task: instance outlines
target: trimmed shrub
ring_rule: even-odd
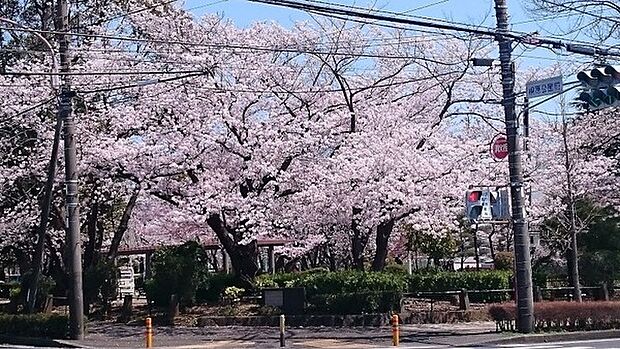
[[[534,304],[535,327],[537,331],[578,330],[595,330],[616,329],[620,329],[620,302],[542,302]],[[489,307],[489,313],[500,329],[505,330],[514,328],[514,323],[516,319],[516,309],[514,303],[507,304],[495,305]]]
[[[8,315],[0,314],[0,334],[5,335],[29,337],[40,337],[60,339],[67,338],[68,332],[68,316],[52,314],[52,315],[41,314],[23,315]]]
[[[507,271],[454,272],[431,270],[427,270],[411,275],[399,272],[367,272],[351,271],[308,273],[291,273],[271,275],[260,275],[254,283],[259,288],[282,287],[304,287],[310,311],[317,313],[336,314],[352,314],[382,312],[398,309],[402,294],[406,292],[432,292],[455,291],[463,289],[476,290],[507,289],[511,273]],[[468,296],[475,302],[493,302],[506,300],[509,295],[499,294],[472,293]]]
[[[469,271],[451,272],[447,271],[432,273],[414,274],[408,277],[408,288],[409,292],[433,292],[454,291],[463,289],[470,290],[486,290],[505,289],[509,288],[509,279],[511,275],[511,271],[492,270],[487,271]],[[497,294],[473,293],[469,295],[472,302],[495,302],[507,300],[508,295]]]
[[[356,314],[363,313],[384,312],[397,309],[403,292],[407,289],[406,275],[396,273],[384,273],[349,271],[340,272],[324,272],[294,273],[270,275],[263,275],[256,279],[256,285],[260,287],[304,287],[306,291],[306,298],[311,312],[329,314]]]
[[[191,241],[179,246],[164,247],[158,250],[154,253],[152,263],[153,273],[153,277],[145,282],[145,288],[147,297],[157,305],[168,305],[171,294],[177,294],[181,305],[185,306],[194,304],[196,301],[196,295],[200,285],[204,285],[208,276],[207,255],[203,247],[196,242]]]
[[[401,264],[389,264],[385,266],[384,271],[384,272],[389,273],[400,274],[404,274],[404,275],[408,274],[408,271],[406,266]]]

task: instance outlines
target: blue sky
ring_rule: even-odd
[[[422,16],[448,20],[466,24],[473,24],[491,28],[495,27],[494,0],[336,0],[318,0],[336,4],[353,5],[358,7],[379,9],[396,12],[405,12],[409,15]],[[185,0],[183,5],[198,17],[206,13],[217,13],[228,19],[232,20],[238,26],[245,27],[259,21],[274,21],[285,27],[289,27],[296,21],[312,20],[307,14],[301,11],[277,6],[255,3],[245,0]],[[510,18],[512,30],[526,33],[539,32],[541,36],[550,36],[554,33],[558,33],[558,24],[551,20],[535,21],[529,15],[523,5],[526,1],[508,0]],[[520,59],[521,63],[527,66],[538,66],[543,67],[551,65],[556,61],[569,61],[577,59],[586,62],[592,61],[588,58],[558,56],[546,49],[537,49],[526,52],[520,51],[514,54],[524,54]]]
[[[346,0],[330,0],[328,2],[351,5],[367,8],[372,7],[380,9],[398,12],[411,11],[407,14],[449,19],[460,22],[480,24],[487,17],[485,25],[494,25],[494,16],[486,16],[493,13],[492,0],[380,0],[376,1],[360,0],[356,1]],[[303,12],[275,6],[253,3],[246,0],[185,0],[185,8],[191,8],[200,7],[191,11],[199,15],[206,12],[215,12],[223,14],[227,18],[231,18],[238,26],[246,26],[257,21],[275,21],[287,27],[297,20],[309,19]],[[509,1],[509,9],[513,21],[518,22],[528,19],[519,1]],[[521,30],[527,27],[537,27],[530,24],[515,25],[516,30]]]
[[[338,0],[317,0],[315,1],[333,4],[351,5],[364,8],[372,8],[413,15],[447,20],[468,25],[478,25],[482,27],[494,28],[496,24],[494,6],[494,0]],[[312,20],[305,12],[288,8],[251,2],[247,0],[184,0],[183,7],[194,13],[196,17],[200,17],[206,13],[216,13],[234,22],[237,26],[246,27],[256,22],[271,21],[276,22],[285,27],[291,27],[295,21]],[[509,7],[511,30],[525,33],[538,32],[541,36],[557,39],[591,41],[585,37],[559,37],[561,21],[557,22],[553,18],[534,20],[524,7],[528,1],[507,0]],[[564,52],[553,52],[548,49],[527,47],[520,45],[513,53],[513,58],[522,67],[549,67],[559,62],[565,65],[579,62],[591,65],[593,58],[575,55],[568,55]],[[572,71],[564,73],[564,82],[574,81],[576,72]],[[554,108],[556,100],[539,107],[545,109]],[[569,91],[568,98],[574,98],[573,93]]]

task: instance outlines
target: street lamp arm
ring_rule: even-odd
[[[51,53],[52,65],[52,69],[54,74],[51,75],[51,81],[52,87],[56,92],[59,86],[58,76],[57,74],[59,70],[55,52],[50,42],[44,37],[39,33],[35,32],[31,32],[45,44]],[[4,22],[16,27],[23,29],[30,29],[14,21],[6,18],[0,17],[0,22]]]

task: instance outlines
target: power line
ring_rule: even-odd
[[[430,17],[413,15],[408,15],[391,11],[376,9],[372,12],[381,13],[393,16],[398,16],[421,19],[428,21],[444,23],[466,28],[483,29],[494,32],[496,28],[479,26],[465,23]],[[316,3],[340,7],[346,9],[350,9],[354,11],[362,11],[362,14],[369,9],[362,8],[362,7],[340,4],[331,3],[327,1],[315,0],[300,0],[311,3]],[[280,5],[277,3],[290,2],[294,2],[303,6],[303,3],[298,1],[258,0],[248,0],[254,2],[268,3],[274,5]],[[571,40],[571,44],[576,44],[593,45],[593,43],[573,38]],[[530,33],[515,31],[513,30],[508,33],[518,34],[524,36],[529,36]],[[550,38],[561,39],[561,40],[566,39],[559,36],[555,36],[551,35]],[[609,45],[599,45],[600,46],[609,48],[613,48],[615,46]],[[518,40],[520,37],[512,37]],[[602,19],[605,17],[598,16]],[[319,13],[325,15],[325,13]]]
[[[249,1],[292,8],[331,17],[340,16],[369,19],[387,22],[434,28],[493,37],[500,35],[494,30],[482,27],[478,28],[473,28],[460,25],[439,23],[423,20],[410,19],[397,17],[390,17],[378,14],[361,12],[356,9],[352,10],[329,6],[324,6],[314,5],[307,2],[303,2],[288,0],[249,0]],[[538,37],[532,37],[526,33],[520,33],[512,31],[502,31],[501,37],[513,39],[526,44],[535,45],[549,45],[555,48],[563,48],[568,51],[586,55],[619,56],[620,52],[612,52],[590,43],[583,47],[576,44],[576,41],[570,42],[566,42]],[[314,2],[319,0],[307,0]]]
[[[99,34],[87,34],[68,32],[65,34],[82,37],[99,38],[123,41],[151,43],[156,43],[170,45],[179,45],[214,48],[240,50],[245,50],[263,52],[275,52],[279,53],[283,52],[290,53],[306,54],[325,55],[365,58],[400,59],[423,59],[429,61],[433,61],[428,58],[421,56],[395,55],[386,55],[365,53],[339,52],[321,51],[301,48],[297,49],[288,48],[266,47],[253,46],[230,44],[206,43],[202,43],[173,40],[149,39],[123,36],[119,36]],[[25,29],[20,28],[19,31],[44,33],[49,34],[63,34],[63,32],[45,30]],[[459,63],[448,63],[437,61],[433,62],[438,64],[453,65]],[[2,26],[0,29],[4,29]]]
[[[185,70],[183,71],[120,71],[98,72],[78,72],[74,71],[70,72],[34,72],[20,71],[16,72],[8,71],[1,74],[0,75],[19,76],[46,76],[50,75],[69,76],[87,76],[96,75],[94,76],[103,75],[158,75],[177,74],[200,73],[205,73],[205,70]]]

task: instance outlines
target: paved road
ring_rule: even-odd
[[[486,346],[475,346],[471,347],[459,346],[437,345],[414,343],[402,343],[398,348],[405,349],[449,349],[453,348],[468,349],[558,349],[562,348],[571,349],[620,349],[620,339],[601,339],[597,340],[574,341],[534,344],[513,344]],[[344,343],[340,341],[332,340],[314,340],[316,341],[296,342],[288,343],[287,348],[334,348],[351,349],[355,348],[364,349],[390,349],[395,348],[390,346],[379,346],[368,343],[367,344],[353,343]],[[221,342],[217,344],[190,345],[173,347],[172,346],[167,348],[187,349],[210,348],[231,348],[248,347],[246,346],[237,346],[238,343],[231,342],[227,343]],[[0,348],[31,349],[35,347],[10,345],[0,345]],[[47,349],[40,347],[36,347],[37,349]]]
[[[460,346],[435,345],[417,344],[403,344],[398,348],[407,349],[448,349],[452,348],[469,349],[558,349],[562,348],[571,349],[620,349],[620,339],[602,339],[598,340],[571,341],[563,342],[544,343],[536,344],[512,344],[488,346],[462,347]],[[393,348],[395,347],[381,347],[381,349],[386,349]]]

